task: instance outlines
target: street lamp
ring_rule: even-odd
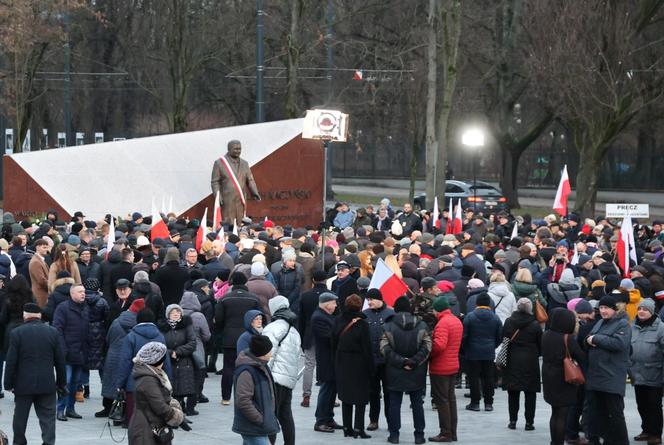
[[[462,135],[462,143],[463,145],[472,149],[477,148],[484,146],[484,139],[485,141],[484,133],[481,129],[477,128],[468,128]],[[477,157],[476,155],[473,161],[473,209],[476,213],[477,194],[476,181],[476,173]]]

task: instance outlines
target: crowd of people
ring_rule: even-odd
[[[438,425],[429,427],[431,442],[457,442],[457,389],[468,389],[466,411],[492,411],[496,388],[508,392],[507,429],[517,429],[523,392],[525,431],[533,431],[538,392],[551,407],[550,434],[553,445],[629,444],[624,412],[626,384],[633,385],[642,431],[633,440],[661,445],[664,348],[664,234],[661,221],[633,226],[638,261],[621,271],[616,250],[620,221],[549,216],[540,220],[503,213],[484,215],[465,209],[462,232],[446,235],[447,209],[436,222],[429,212],[415,212],[408,203],[398,212],[385,198],[379,206],[350,211],[346,203],[335,204],[320,227],[279,226],[267,219],[255,223],[246,217],[238,227],[212,232],[196,246],[197,221],[164,214],[170,236],[150,239],[151,220],[136,212],[124,219],[92,221],[78,211],[67,223],[50,211],[42,223],[4,213],[0,243],[0,364],[4,363],[4,388],[15,393],[14,444],[24,444],[29,409],[34,404],[45,444],[55,443],[55,422],[81,419],[75,404],[90,397],[90,372],[100,373],[102,404],[94,417],[113,417],[116,400],[125,400],[126,410],[115,426],[126,426],[130,444],[169,443],[175,429],[189,431],[198,406],[220,396],[221,407],[233,405],[233,431],[241,435],[244,444],[296,443],[292,402],[313,410],[314,430],[325,434],[341,430],[346,437],[367,438],[379,428],[383,414],[389,443],[400,443],[402,397],[407,393],[413,418],[415,443],[426,443],[425,399],[428,382],[432,408],[437,410]],[[370,285],[379,260],[409,288],[388,305],[381,290]],[[221,374],[220,390],[205,384],[209,373]],[[341,426],[335,419],[335,407],[341,405]],[[302,398],[292,398],[301,379]],[[114,243],[108,244],[110,228],[115,226]],[[319,386],[316,400],[311,397],[314,384]]]

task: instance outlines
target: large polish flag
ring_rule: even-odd
[[[635,244],[632,221],[629,215],[624,218],[621,227],[616,248],[619,266],[623,272],[623,277],[629,278],[630,274],[630,259],[637,263]]]
[[[207,234],[207,208],[206,206],[203,217],[200,223],[199,229],[198,229],[195,241],[195,248],[197,252],[200,252],[201,246],[204,241]]]
[[[152,216],[152,224],[150,234],[150,240],[153,241],[158,238],[169,238],[170,234],[167,226],[156,207],[153,200],[151,212]]]
[[[568,197],[571,192],[571,188],[568,175],[567,166],[565,165],[563,169],[559,185],[556,194],[554,201],[553,208],[559,215],[563,216],[567,216]]]
[[[387,266],[383,260],[379,258],[374,274],[369,285],[369,289],[375,288],[380,290],[383,297],[383,301],[389,306],[392,307],[397,299],[408,291],[407,285]]]

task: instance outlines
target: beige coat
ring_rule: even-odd
[[[233,224],[234,219],[240,222],[245,215],[246,210],[238,193],[234,184],[221,160],[217,159],[214,163],[212,171],[211,180],[212,193],[215,198],[218,190],[223,204],[221,207],[223,223],[228,224]],[[234,172],[244,194],[245,200],[251,199],[254,195],[258,195],[257,187],[247,161],[240,159],[238,163],[226,154],[225,156]]]
[[[35,253],[30,261],[29,266],[29,271],[31,282],[32,292],[37,303],[42,308],[46,306],[49,291],[48,286],[49,268],[43,259],[39,258]]]
[[[48,275],[48,292],[52,293],[55,286],[55,282],[57,279],[57,274],[62,270],[57,263],[53,263],[50,267]],[[82,284],[79,270],[77,265],[74,261],[70,259],[70,267],[71,271],[70,273],[76,284]]]

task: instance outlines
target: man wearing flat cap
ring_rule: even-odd
[[[57,329],[41,322],[41,309],[35,303],[26,303],[23,308],[23,316],[24,324],[16,328],[11,332],[5,367],[5,389],[14,393],[14,411],[13,424],[14,444],[27,444],[25,435],[30,409],[33,404],[40,424],[43,444],[55,444],[56,392],[64,394],[67,382],[66,375],[65,358],[59,339]],[[55,367],[55,377],[53,372]]]

